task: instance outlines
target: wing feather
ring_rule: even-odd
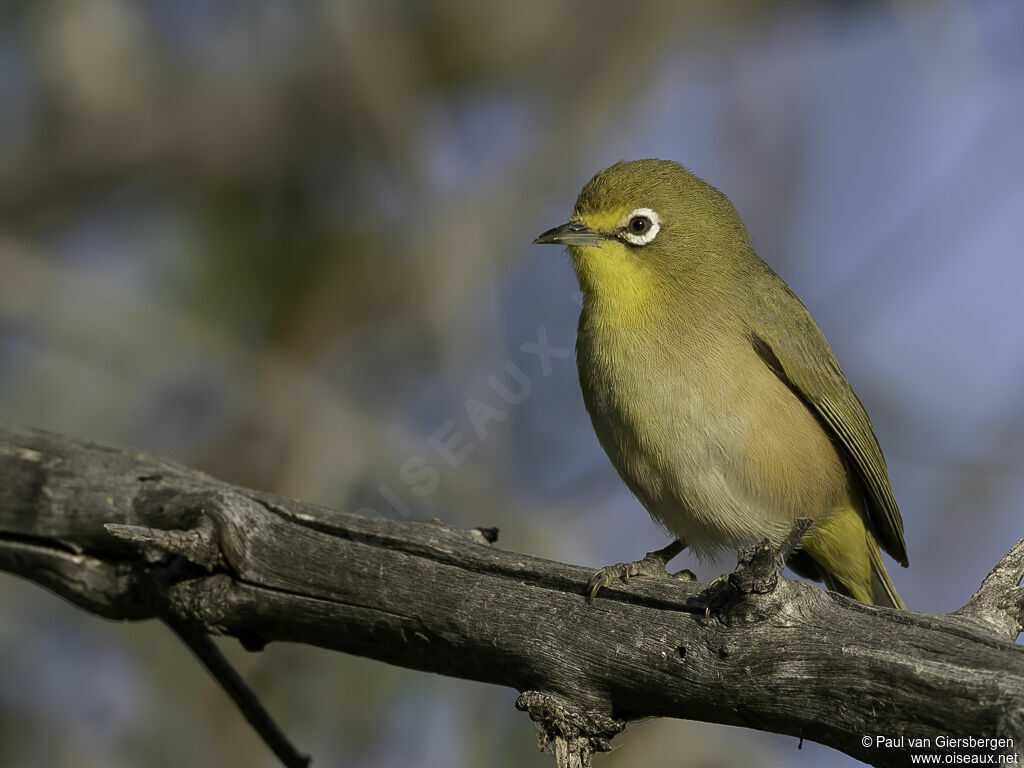
[[[771,277],[786,289],[780,292],[775,286],[757,292],[759,310],[746,318],[753,347],[764,362],[819,418],[841,447],[862,482],[871,523],[878,541],[887,552],[905,568],[908,564],[902,518],[892,490],[885,459],[865,409],[841,370],[827,341],[804,305],[780,278],[769,270]]]

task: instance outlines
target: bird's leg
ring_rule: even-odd
[[[685,581],[695,581],[695,575],[687,569],[671,575],[667,571],[667,563],[685,548],[685,544],[680,538],[662,549],[647,553],[643,560],[627,563],[619,563],[601,568],[592,576],[587,585],[588,603],[592,603],[598,592],[618,580],[628,582],[631,578],[639,576],[662,578],[674,578]]]
[[[786,539],[779,548],[779,554],[784,565],[786,562],[799,545],[814,522],[811,518],[800,518],[796,522],[792,530]]]

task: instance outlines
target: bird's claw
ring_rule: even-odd
[[[709,621],[713,612],[718,612],[723,606],[727,604],[732,592],[728,574],[724,574],[711,581],[706,589],[707,601],[705,612],[705,620]]]
[[[590,579],[587,584],[586,591],[588,604],[592,604],[599,591],[617,581],[628,583],[631,578],[638,577],[669,578],[684,581],[695,581],[696,577],[688,568],[671,575],[666,569],[667,561],[664,556],[665,550],[649,553],[641,560],[627,563],[620,563],[600,568]]]

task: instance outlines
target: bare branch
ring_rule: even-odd
[[[192,651],[203,665],[220,684],[245,717],[286,768],[306,768],[310,763],[309,757],[300,754],[283,733],[250,689],[216,646],[209,635],[193,626],[181,625],[170,619],[167,624]]]
[[[583,597],[590,570],[496,549],[493,530],[461,531],[435,521],[412,523],[369,519],[234,486],[151,457],[22,428],[0,427],[0,568],[24,576],[103,616],[125,619],[163,618],[188,632],[230,634],[252,650],[272,641],[303,642],[422,670],[512,687],[524,694],[518,704],[542,724],[542,738],[563,765],[586,765],[628,721],[653,716],[679,717],[751,727],[818,741],[878,766],[907,764],[913,738],[1010,738],[1016,750],[1024,740],[1024,649],[1013,642],[1010,621],[997,618],[1016,588],[1021,544],[992,574],[974,600],[954,615],[931,615],[866,606],[814,586],[777,578],[777,553],[754,548],[708,615],[707,585],[675,580],[640,580],[606,587],[591,607]],[[905,746],[875,747],[877,735],[905,738]]]
[[[1024,576],[1024,539],[1021,539],[993,569],[985,579],[979,589],[967,604],[955,613],[982,623],[1011,640],[1015,640],[1024,630],[1024,587],[1020,584]]]

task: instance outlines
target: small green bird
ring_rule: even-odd
[[[779,547],[803,517],[814,521],[788,563],[797,573],[862,602],[905,608],[884,567],[878,544],[905,567],[908,563],[901,516],[893,495],[884,457],[866,412],[840,368],[826,339],[799,298],[753,251],[747,231],[727,197],[676,162],[648,159],[616,164],[598,173],[581,191],[570,222],[542,233],[534,243],[567,244],[583,295],[576,347],[578,371],[585,403],[600,442],[626,484],[656,520],[679,540],[639,562],[602,568],[591,581],[590,596],[616,579],[649,572],[653,562],[663,575],[665,562],[687,546],[703,556],[765,539]]]

